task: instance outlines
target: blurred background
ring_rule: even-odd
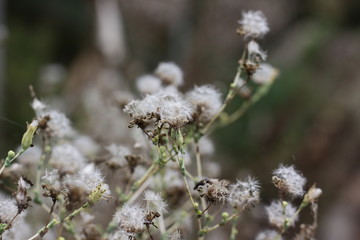
[[[143,74],[152,72],[160,61],[175,61],[184,71],[186,84],[181,89],[185,91],[196,85],[214,83],[225,95],[235,73],[242,50],[242,39],[235,32],[242,12],[248,10],[262,10],[268,19],[271,32],[259,42],[268,54],[268,61],[279,69],[281,73],[268,95],[261,100],[237,122],[214,133],[212,138],[216,144],[217,154],[214,159],[221,163],[223,176],[231,180],[249,173],[257,176],[262,184],[262,198],[267,204],[278,195],[271,183],[271,171],[281,163],[295,164],[308,179],[308,188],[314,182],[325,191],[320,201],[318,239],[357,239],[360,234],[360,101],[360,1],[356,0],[271,0],[220,0],[204,1],[182,0],[24,0],[0,0],[0,156],[5,157],[8,150],[18,145],[25,128],[25,123],[35,117],[30,106],[31,98],[28,85],[33,85],[38,96],[67,114],[79,130],[88,133],[100,141],[120,141],[120,135],[111,134],[116,128],[120,132],[127,131],[127,120],[116,119],[116,114],[104,117],[110,111],[101,105],[109,103],[122,115],[120,106],[128,99],[135,88],[135,79]],[[245,239],[251,239],[258,230],[266,227],[266,220],[255,213],[254,224],[243,222],[241,236]],[[235,109],[239,104],[235,101],[227,111]],[[312,219],[305,214],[304,221]]]

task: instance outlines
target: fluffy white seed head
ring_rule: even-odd
[[[258,84],[267,84],[273,81],[277,77],[279,73],[277,69],[271,66],[270,64],[266,63],[262,63],[259,67],[251,77],[254,82]]]
[[[238,32],[246,37],[257,38],[263,37],[269,30],[269,29],[266,17],[264,15],[261,11],[249,11],[247,12],[243,12],[242,15],[242,19],[237,22],[241,25],[238,31]]]
[[[283,205],[280,201],[272,201],[271,205],[266,207],[266,211],[268,216],[269,223],[274,226],[280,229],[282,229],[284,226],[285,221],[289,221],[294,215],[296,211],[296,209],[291,203],[287,203]],[[296,216],[293,221],[288,223],[290,226],[294,226],[294,225],[298,218],[298,216]]]
[[[69,119],[62,113],[58,111],[50,109],[48,106],[39,100],[38,99],[34,99],[32,103],[32,107],[34,110],[38,119],[42,118],[48,115],[50,119],[47,123],[48,128],[49,128],[52,135],[52,137],[59,138],[70,137],[74,135],[74,131],[71,126]]]
[[[124,112],[129,113],[133,118],[138,119],[146,119],[150,115],[156,115],[162,123],[167,123],[175,127],[180,127],[190,121],[193,111],[191,104],[185,101],[180,94],[161,91],[155,94],[149,94],[145,96],[142,100],[133,100],[128,103],[124,108]]]
[[[114,219],[117,223],[120,229],[127,232],[128,233],[140,233],[145,230],[144,221],[145,216],[144,211],[144,209],[138,206],[125,204],[121,209],[117,211],[114,217]]]
[[[253,178],[249,177],[244,181],[237,180],[237,183],[230,186],[229,202],[233,205],[234,208],[240,211],[246,210],[251,208],[258,204],[260,200],[260,189],[259,182]]]
[[[106,149],[110,154],[111,156],[109,160],[112,163],[121,166],[125,166],[127,163],[125,156],[130,155],[131,153],[130,149],[125,146],[118,145],[114,144],[112,144],[108,146],[107,145]]]
[[[171,62],[163,62],[159,64],[155,71],[155,75],[159,77],[164,83],[170,85],[179,86],[183,84],[183,75],[182,71],[175,63]]]
[[[280,189],[283,193],[290,195],[292,197],[300,197],[304,195],[304,190],[303,188],[306,182],[306,178],[302,176],[302,174],[296,170],[295,169],[293,165],[288,167],[284,166],[285,165],[280,165],[279,168],[275,169],[273,173],[272,181],[276,187]]]
[[[195,117],[199,119],[200,122],[205,123],[209,122],[219,110],[222,104],[221,93],[211,85],[204,85],[197,88],[197,86],[191,91],[186,94],[186,100],[190,102],[193,106],[195,110]]]
[[[138,91],[143,94],[152,94],[157,92],[160,91],[161,87],[161,81],[159,78],[152,75],[146,75],[139,77],[136,81],[136,86]]]
[[[104,197],[109,196],[111,193],[108,185],[104,183],[104,178],[102,174],[99,169],[96,168],[95,165],[91,164],[87,164],[87,165],[77,172],[76,174],[65,177],[64,184],[70,187],[77,187],[81,189],[86,193],[88,194],[101,185],[101,189],[104,193],[103,194]]]
[[[282,239],[281,234],[274,230],[266,230],[261,232],[256,235],[255,240],[272,240],[276,239],[279,240],[283,240],[283,237]]]
[[[82,168],[85,166],[86,160],[79,150],[70,144],[65,144],[61,145],[56,145],[53,149],[50,162],[53,167],[57,168],[61,172],[69,172],[73,173]]]
[[[148,211],[156,211],[160,213],[167,212],[166,208],[167,206],[167,205],[160,195],[159,193],[156,193],[150,190],[146,190],[144,193],[144,200],[147,202],[146,207]]]
[[[15,201],[9,198],[5,198],[3,197],[1,198],[0,199],[0,223],[9,223],[16,214],[17,214],[18,210],[17,206],[15,205],[16,203]]]

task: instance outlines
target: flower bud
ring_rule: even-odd
[[[8,154],[7,158],[11,159],[15,157],[15,152],[11,150],[7,152],[9,153]]]
[[[319,198],[322,193],[322,190],[320,188],[316,188],[316,187],[314,184],[309,190],[307,194],[305,195],[304,200],[308,202],[313,202]]]
[[[32,146],[33,138],[36,131],[38,127],[38,122],[36,119],[29,124],[27,126],[27,130],[24,134],[22,138],[21,147],[22,145],[22,150],[25,150]]]

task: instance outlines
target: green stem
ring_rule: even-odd
[[[266,95],[272,85],[273,82],[270,83],[259,87],[259,88],[253,96],[248,100],[243,103],[240,108],[230,115],[231,116],[224,117],[224,119],[222,123],[220,123],[220,126],[223,127],[229,125],[237,120],[254,104],[264,96]]]
[[[237,218],[234,218],[232,221],[232,225],[231,229],[230,240],[236,240],[236,236],[238,233],[238,231],[236,227],[237,223]]]
[[[48,230],[52,228],[58,224],[64,222],[69,223],[72,219],[83,211],[88,207],[91,205],[89,204],[91,203],[87,202],[84,204],[79,208],[75,210],[65,218],[62,220],[61,221],[55,218],[50,221],[47,225],[42,228],[34,235],[27,240],[33,240],[42,238],[48,231]]]
[[[7,156],[7,157],[4,162],[4,163],[1,168],[0,171],[0,176],[5,168],[10,166],[12,162],[22,154],[26,151],[22,148],[20,150],[15,156],[11,157]]]
[[[205,235],[210,232],[215,230],[220,227],[224,225],[228,222],[236,218],[239,214],[239,212],[238,212],[236,213],[235,213],[226,219],[226,221],[222,221],[219,223],[211,227],[207,227],[203,229],[200,230],[200,234],[203,235]]]
[[[213,124],[219,117],[222,112],[224,111],[227,106],[235,96],[236,94],[235,87],[236,89],[237,84],[240,79],[241,72],[241,68],[239,67],[236,75],[233,81],[233,82],[230,86],[229,92],[228,93],[222,105],[219,110],[210,121],[201,131],[202,135],[205,135],[206,133]]]

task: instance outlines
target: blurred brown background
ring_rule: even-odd
[[[256,0],[252,1],[218,0],[205,1],[183,0],[98,0],[94,1],[76,0],[0,0],[0,152],[2,157],[6,156],[6,152],[18,144],[24,130],[24,123],[34,116],[29,105],[31,98],[27,87],[32,83],[40,97],[51,97],[54,103],[64,102],[60,104],[80,130],[86,130],[81,124],[81,106],[78,97],[88,83],[93,82],[101,86],[102,77],[98,76],[104,69],[113,74],[118,81],[119,90],[134,89],[134,79],[144,73],[151,72],[160,61],[174,61],[184,69],[186,84],[182,90],[190,89],[194,84],[215,83],[225,94],[235,72],[242,49],[242,39],[234,33],[243,10],[262,10],[267,17],[271,31],[260,43],[267,50],[269,62],[281,70],[281,74],[268,95],[253,107],[241,120],[226,128],[217,131],[212,138],[216,141],[218,160],[223,167],[223,174],[232,179],[250,173],[260,178],[263,188],[262,198],[266,203],[277,197],[275,188],[270,184],[271,171],[280,163],[295,164],[308,178],[308,187],[314,182],[325,192],[320,201],[320,221],[318,239],[358,239],[360,222],[360,89],[360,0],[296,0]],[[254,229],[244,229],[242,235],[250,239]],[[238,103],[234,102],[228,110],[235,109]],[[265,224],[265,220],[259,217],[260,221]]]

